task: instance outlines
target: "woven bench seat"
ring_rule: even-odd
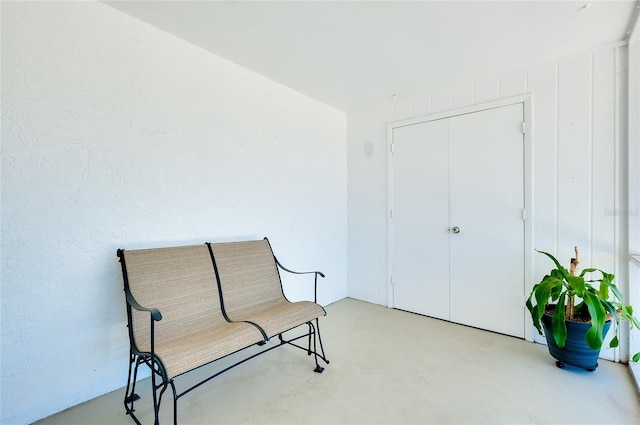
[[[210,326],[190,335],[157,343],[156,341],[155,350],[156,356],[162,361],[169,377],[174,377],[221,358],[254,344],[263,342],[263,338],[254,326],[247,323],[227,323],[223,326]]]
[[[314,302],[301,301],[294,303],[284,302],[274,305],[266,306],[262,308],[257,308],[254,312],[249,311],[244,315],[239,315],[231,320],[238,321],[247,321],[257,324],[265,333],[268,338],[271,338],[296,327],[325,315],[324,309]]]
[[[249,322],[257,324],[264,331],[267,339],[293,328],[326,315],[325,310],[315,302],[303,301],[291,302],[284,296],[276,259],[266,238],[261,240],[210,244],[222,294],[224,310],[231,322]]]
[[[155,424],[159,423],[160,404],[165,391],[170,388],[173,396],[174,424],[177,424],[177,402],[179,398],[222,373],[258,355],[285,344],[300,348],[315,356],[316,372],[323,372],[318,363],[319,358],[327,363],[319,333],[318,318],[326,314],[325,310],[314,301],[289,302],[282,291],[277,262],[266,239],[257,241],[133,250],[117,250],[123,274],[130,343],[129,376],[124,400],[125,410],[137,424],[141,424],[134,412],[134,402],[140,397],[134,392],[139,366],[143,364],[151,369],[152,390]],[[179,393],[173,378],[254,345],[263,345],[272,337],[277,335],[281,343],[246,357]],[[308,325],[308,332],[287,341],[282,334],[301,325]],[[308,336],[307,347],[296,345],[294,341]],[[315,274],[315,285],[320,272],[304,272]],[[319,340],[320,350],[315,349]]]

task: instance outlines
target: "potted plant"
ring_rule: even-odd
[[[617,347],[619,343],[619,325],[621,320],[628,319],[631,327],[640,328],[640,322],[633,315],[633,308],[629,305],[624,304],[623,297],[619,289],[613,281],[614,275],[596,268],[587,268],[577,275],[577,268],[579,263],[577,246],[575,249],[575,258],[571,259],[570,271],[564,268],[554,256],[546,252],[538,251],[551,259],[556,267],[538,283],[533,288],[525,304],[531,315],[534,325],[541,335],[543,326],[550,353],[556,360],[556,365],[562,369],[566,363],[592,371],[596,369],[600,350],[612,320],[616,322],[614,338],[610,341],[610,347]],[[640,361],[640,353],[633,355],[633,361]]]

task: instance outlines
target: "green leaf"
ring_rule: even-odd
[[[536,321],[537,312],[537,308],[532,305],[531,298],[533,297],[534,293],[532,291],[532,293],[526,302],[526,306],[530,313],[531,314],[533,323],[541,336],[543,334],[541,326],[540,321]],[[535,291],[535,285],[533,290]]]
[[[598,295],[601,299],[606,300],[607,300],[610,298],[609,291],[609,286],[608,286],[605,284],[601,283],[599,288]]]
[[[570,286],[575,292],[579,297],[584,297],[584,294],[586,291],[585,281],[583,277],[579,276],[572,276],[570,275],[566,277],[566,278],[569,283]]]
[[[567,337],[567,330],[565,320],[565,294],[562,294],[559,299],[556,308],[552,317],[552,333],[558,347],[562,349],[565,345]]]
[[[616,286],[612,284],[615,277],[615,275],[613,274],[611,274],[599,269],[597,269],[598,271],[602,273],[602,277],[601,282],[607,284],[607,285]]]
[[[618,347],[619,343],[619,340],[617,334],[611,341],[609,346],[612,348]]]
[[[636,362],[640,361],[640,352],[638,353],[637,353],[632,357],[632,361],[635,362]]]
[[[586,336],[587,343],[592,349],[597,350],[601,348],[603,341],[603,331],[606,315],[604,308],[601,303],[599,298],[595,295],[589,292],[584,292],[584,301],[588,308],[591,319],[591,328],[587,331]]]
[[[595,268],[585,268],[585,270],[584,268],[580,274],[581,277],[583,277],[587,274],[585,273],[591,273],[599,270]]]
[[[617,323],[620,319],[616,307],[611,302],[601,299],[600,301],[604,308],[606,312],[607,312],[616,319]]]
[[[543,251],[537,250],[536,251],[545,255],[551,259],[555,264],[557,268],[559,271],[563,271],[563,274],[564,276],[569,275],[568,271],[564,268],[552,254]]]
[[[601,287],[600,285],[601,291],[603,287],[609,289],[613,292],[615,298],[621,301],[624,299],[622,294],[617,286],[617,285],[604,281],[600,282]],[[607,299],[609,298],[608,293],[606,297],[603,296],[602,298]]]
[[[628,317],[628,318],[632,324],[634,326],[638,329],[640,329],[640,321],[636,318],[632,316]]]
[[[640,329],[640,322],[637,318],[633,316],[633,310],[632,306],[628,305],[618,304],[622,318],[628,319],[630,322],[630,327],[632,330],[635,326],[635,328]]]
[[[544,313],[545,307],[548,303],[551,293],[554,288],[558,286],[562,286],[563,284],[561,280],[557,278],[550,276],[537,285],[537,287],[532,295],[535,297],[536,304],[534,307],[534,313],[532,314],[532,318],[535,323],[539,322],[541,318]]]
[[[614,295],[616,299],[617,299],[621,302],[623,302],[624,298],[624,296],[616,285],[612,284],[604,283],[605,282],[601,283],[605,286],[610,288]]]

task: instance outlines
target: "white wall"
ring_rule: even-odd
[[[619,92],[624,92],[626,46],[613,46],[497,76],[493,79],[468,83],[430,93],[401,94],[348,115],[348,223],[349,257],[348,270],[349,296],[383,305],[387,305],[387,220],[389,206],[387,202],[387,123],[530,93],[533,98],[533,122],[527,125],[532,133],[533,210],[527,214],[533,222],[533,247],[555,253],[567,264],[575,245],[580,246],[582,266],[593,265],[625,277],[626,263],[622,261],[620,240],[621,230],[620,206],[622,194],[620,180],[620,146],[626,141],[620,131],[626,127],[626,119],[621,112]],[[530,254],[532,258],[532,276],[527,277],[529,287],[549,270],[551,265],[545,256]],[[603,357],[612,358],[617,354],[612,350],[603,350]]]
[[[629,228],[628,236],[630,253],[640,256],[640,29],[637,24],[629,44],[629,124],[628,183],[629,202],[628,206]],[[630,302],[635,306],[640,305],[640,265],[636,262],[629,261],[629,278]],[[640,351],[640,336],[638,332],[634,332],[631,336],[631,353],[633,354]],[[636,381],[640,389],[640,364],[634,364]]]
[[[629,248],[632,253],[640,254],[640,22],[638,22],[629,43],[629,155],[629,222]],[[640,286],[636,286],[637,289],[640,293]]]
[[[2,424],[27,423],[125,385],[128,348],[122,280],[115,249],[176,245],[269,236],[278,259],[293,269],[319,269],[327,273],[318,295],[323,305],[346,297],[346,115],[96,2],[2,2],[2,340]],[[288,279],[285,288],[294,300],[311,295],[313,290],[297,290]]]

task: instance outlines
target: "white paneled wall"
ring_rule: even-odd
[[[629,202],[627,206],[629,225],[628,237],[630,253],[635,255],[635,260],[629,261],[629,285],[630,301],[637,309],[640,304],[640,30],[636,24],[636,29],[629,43],[629,119],[628,184]],[[630,343],[632,355],[640,351],[640,332],[633,332]],[[636,381],[640,389],[640,364],[635,363],[632,368],[635,372]]]
[[[431,93],[390,96],[384,101],[350,113],[348,118],[348,194],[349,258],[348,263],[349,293],[352,297],[383,305],[387,305],[387,223],[389,206],[387,202],[387,143],[386,124],[393,122],[529,93],[533,96],[533,122],[527,124],[533,140],[531,169],[533,209],[528,215],[533,222],[533,247],[556,254],[567,266],[575,245],[580,246],[582,267],[592,265],[625,276],[620,257],[620,172],[620,146],[627,142],[621,130],[626,128],[626,118],[620,111],[621,93],[625,93],[626,45],[602,48],[592,52],[542,64],[458,87],[437,89]],[[528,286],[538,281],[551,266],[546,257],[532,253],[532,276],[527,277]],[[603,356],[611,358],[616,354],[604,349]]]
[[[631,252],[640,255],[640,24],[637,26],[629,46],[629,150],[628,154],[629,160],[629,185],[628,189],[629,193],[629,247]],[[640,284],[636,288],[639,295],[638,299],[640,302]]]

